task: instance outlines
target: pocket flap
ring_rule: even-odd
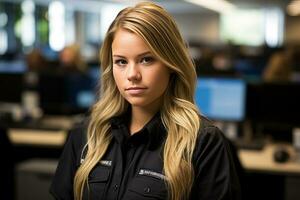
[[[130,191],[137,193],[143,196],[150,197],[154,197],[160,199],[167,199],[167,191],[166,186],[163,180],[156,179],[151,177],[142,176],[138,176],[140,177],[135,178],[131,184],[129,188]]]
[[[89,176],[89,181],[90,183],[97,182],[106,182],[108,180],[109,176],[110,173],[109,168],[97,165],[91,172]]]

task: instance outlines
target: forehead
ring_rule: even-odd
[[[146,51],[150,51],[150,49],[148,46],[140,36],[138,35],[137,34],[125,29],[120,29],[116,31],[114,39],[112,43],[112,53],[115,54],[138,54],[142,52],[142,53]]]

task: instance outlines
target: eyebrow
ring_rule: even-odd
[[[152,54],[150,53],[152,52],[148,51],[137,55],[137,57],[140,57],[148,54]],[[125,56],[115,54],[115,55],[112,56],[114,57],[118,57],[125,58]]]

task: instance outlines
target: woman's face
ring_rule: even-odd
[[[117,86],[122,96],[134,107],[139,107],[151,109],[158,109],[162,102],[162,96],[168,86],[170,74],[170,70],[152,54],[149,48],[141,38],[137,35],[124,29],[119,29],[116,33],[112,45],[113,67],[113,75]]]

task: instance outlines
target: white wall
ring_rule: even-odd
[[[216,44],[222,42],[220,41],[219,32],[219,15],[215,14],[204,14],[190,13],[187,13],[183,14],[173,14],[174,17],[178,25],[181,32],[187,41],[188,40],[194,40],[207,43],[210,44]]]
[[[179,27],[179,28],[186,40],[194,40],[210,44],[218,44],[222,43],[219,34],[219,15],[215,14],[206,14],[188,13],[183,14],[173,14],[174,17]],[[284,44],[300,44],[300,16],[296,17],[286,17],[285,22]]]

